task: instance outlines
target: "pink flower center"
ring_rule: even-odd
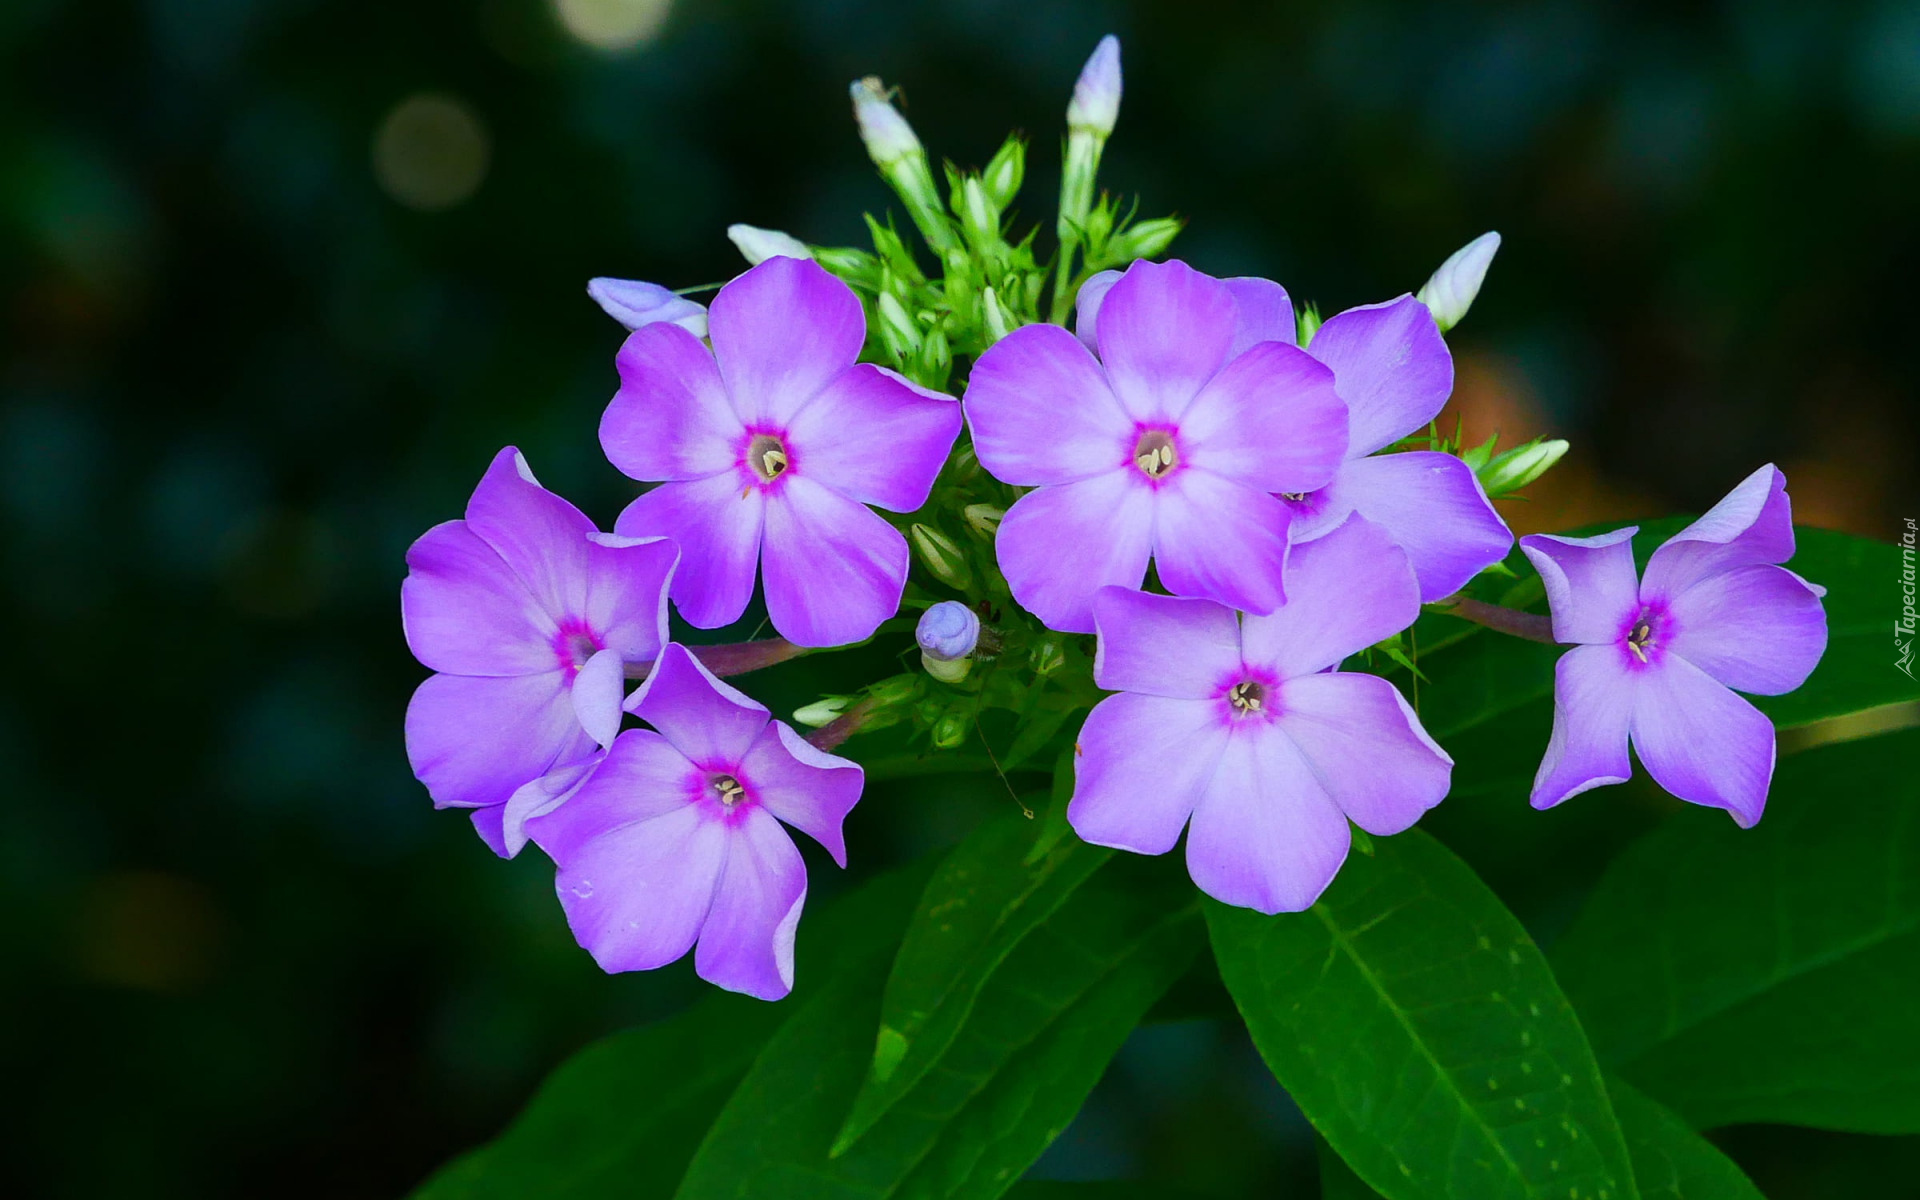
[[[1174,429],[1148,428],[1139,432],[1132,456],[1133,465],[1151,480],[1160,481],[1176,470],[1181,465]]]
[[[564,622],[554,636],[552,646],[560,667],[565,671],[569,682],[592,656],[605,648],[603,640],[581,620],[571,618]]]

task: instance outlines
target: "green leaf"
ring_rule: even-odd
[[[1112,864],[1022,940],[974,1000],[968,1017],[937,1065],[848,1151],[837,1158],[827,1154],[842,1117],[868,1071],[873,1034],[889,963],[879,954],[808,1003],[769,1043],[697,1151],[679,1194],[682,1200],[865,1200],[893,1196],[983,1200],[1002,1195],[1070,1121],[1127,1035],[1198,951],[1199,921],[1190,886],[1157,863],[1129,860]]]
[[[419,1200],[507,1200],[536,1195],[549,1198],[666,1197],[672,1194],[700,1137],[749,1068],[764,1041],[794,1012],[793,999],[773,1004],[718,991],[673,1018],[601,1039],[555,1069],[523,1112],[499,1138],[453,1161],[415,1193]],[[926,874],[910,868],[881,877],[801,922],[795,997],[818,992],[848,956],[882,954],[900,933],[907,907]]]
[[[1266,1062],[1312,1123],[1367,1184],[1390,1200],[1547,1200],[1632,1200],[1635,1194],[1627,1154],[1595,1060],[1572,1010],[1528,934],[1466,865],[1424,833],[1416,830],[1376,841],[1374,857],[1351,857],[1325,896],[1307,913],[1270,917],[1209,902],[1205,909],[1221,971]]]
[[[935,872],[917,906],[886,986],[870,1071],[835,1142],[835,1154],[843,1153],[921,1080],[953,1043],[979,994],[1016,946],[1055,911],[1113,852],[1053,834],[1052,824],[1011,815],[984,825],[952,851]]]
[[[1035,1181],[1020,1183],[1006,1193],[1008,1200],[1210,1200],[1209,1194],[1189,1191],[1154,1181],[1130,1181],[1069,1182]]]
[[[1680,1118],[1618,1078],[1608,1078],[1609,1093],[1627,1143],[1642,1200],[1765,1200],[1759,1191],[1735,1163],[1705,1139],[1690,1130]]]
[[[1358,1177],[1324,1138],[1316,1137],[1321,1200],[1380,1200],[1379,1194]]]
[[[1778,1122],[1871,1133],[1920,1133],[1920,804],[1920,730],[1809,750],[1780,762],[1766,817],[1748,832],[1711,813],[1681,812],[1616,860],[1552,956],[1604,1062],[1698,1129],[1738,1122]]]

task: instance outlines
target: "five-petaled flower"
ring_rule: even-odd
[[[959,405],[872,364],[855,364],[865,338],[865,315],[853,291],[813,261],[774,256],[722,287],[708,313],[711,350],[685,329],[665,321],[645,325],[629,335],[617,358],[622,384],[600,424],[601,443],[613,464],[632,478],[663,482],[634,501],[615,523],[621,534],[671,536],[684,553],[671,593],[686,620],[704,629],[727,625],[745,612],[760,565],[770,623],[783,637],[803,646],[832,646],[863,640],[898,609],[909,566],[904,536],[866,506],[908,512],[923,505],[961,426]]]
[[[782,821],[807,833],[844,866],[843,819],[859,799],[864,775],[859,766],[813,747],[763,707],[713,676],[680,645],[667,646],[650,676],[627,702],[627,709],[654,727],[621,732],[600,767],[562,805],[527,822],[528,832],[557,864],[556,890],[577,940],[607,972],[652,969],[681,958],[697,942],[696,971],[715,985],[765,999],[779,999],[793,987],[793,941],[807,889],[804,863]]]
[[[1074,335],[1055,325],[1031,325],[1015,330],[980,357],[970,377],[965,405],[979,461],[1002,482],[1035,489],[1014,503],[997,530],[996,555],[1015,598],[1049,626],[1066,631],[1094,631],[1093,595],[1104,586],[1139,587],[1151,559],[1169,592],[1212,599],[1257,614],[1281,605],[1290,511],[1273,493],[1312,491],[1328,483],[1347,446],[1347,417],[1331,372],[1292,344],[1292,310],[1266,281],[1220,281],[1182,264],[1138,261],[1103,294],[1097,331],[1098,361]]]
[[[1099,634],[1095,682],[1122,693],[1099,702],[1084,725],[1069,821],[1085,841],[1154,855],[1170,850],[1191,818],[1186,849],[1195,884],[1216,899],[1270,914],[1309,908],[1343,864],[1350,845],[1349,819],[1372,834],[1399,833],[1447,794],[1452,766],[1393,685],[1377,675],[1331,671],[1345,657],[1407,627],[1419,612],[1418,586],[1403,554],[1380,529],[1357,517],[1292,553],[1287,601],[1270,615],[1242,617],[1211,600],[1168,597],[1108,586],[1092,605]]]
[[[1624,782],[1630,777],[1629,742],[1658,784],[1681,800],[1726,809],[1743,828],[1761,818],[1775,760],[1775,731],[1769,719],[1731,689],[1768,696],[1792,691],[1805,681],[1825,651],[1828,630],[1819,587],[1779,565],[1792,557],[1795,545],[1784,475],[1770,464],[1748,477],[1706,514],[1653,551],[1643,579],[1636,576],[1631,542],[1636,526],[1589,538],[1531,535],[1520,542],[1547,587],[1555,639],[1575,645],[1556,664],[1553,733],[1532,789],[1532,805],[1543,810],[1595,786]]]
[[[421,536],[409,550],[401,603],[406,637],[415,657],[436,673],[418,687],[407,710],[406,741],[412,767],[438,806],[473,808],[476,828],[498,854],[516,853],[524,839],[503,828],[507,802],[525,786],[561,794],[619,729],[625,664],[652,661],[667,640],[667,591],[678,553],[671,540],[604,535],[574,506],[540,486],[518,451],[509,446],[497,455],[469,501],[464,519],[442,523]]]

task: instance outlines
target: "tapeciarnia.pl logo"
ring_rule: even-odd
[[[1914,665],[1916,618],[1915,602],[1916,598],[1916,519],[1907,517],[1901,539],[1901,587],[1903,602],[1900,615],[1894,624],[1894,637],[1896,653],[1895,667],[1914,679]]]

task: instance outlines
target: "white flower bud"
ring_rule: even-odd
[[[964,591],[971,585],[971,574],[964,551],[946,535],[925,524],[915,523],[910,527],[909,536],[915,550],[930,573],[943,583],[957,590]]]
[[[854,703],[855,698],[851,696],[830,696],[797,709],[793,714],[796,722],[812,727],[821,727],[827,725],[840,716]]]
[[[872,160],[883,169],[909,156],[923,154],[922,145],[905,118],[893,107],[879,77],[869,76],[853,83],[849,89],[861,137]]]
[[[1117,121],[1122,91],[1122,80],[1119,40],[1111,34],[1103,37],[1086,63],[1076,84],[1067,115],[1069,131],[1089,131],[1102,139],[1111,134]]]
[[[774,257],[786,257],[800,259],[812,259],[813,255],[806,245],[785,232],[757,227],[737,222],[728,227],[726,234],[750,265],[755,265]]]
[[[895,353],[903,359],[917,353],[920,347],[921,331],[899,300],[892,293],[884,292],[877,297],[876,307],[882,341]]]
[[[697,337],[705,337],[707,333],[707,310],[703,305],[678,295],[659,285],[641,281],[601,277],[590,280],[587,286],[588,294],[605,312],[630,330],[658,322],[668,322],[686,329]]]
[[[1562,439],[1536,439],[1493,457],[1475,472],[1490,498],[1511,493],[1536,481],[1560,460],[1569,449],[1569,443]]]
[[[963,231],[970,242],[977,246],[989,246],[998,241],[1000,236],[1000,213],[979,177],[969,176],[962,183],[959,211]]]
[[[1020,323],[999,299],[993,287],[983,289],[982,304],[984,321],[990,344],[1003,338]]]
[[[1417,298],[1429,308],[1443,333],[1463,319],[1477,295],[1490,264],[1501,244],[1501,236],[1496,232],[1488,232],[1475,239],[1449,257],[1419,291]]]

